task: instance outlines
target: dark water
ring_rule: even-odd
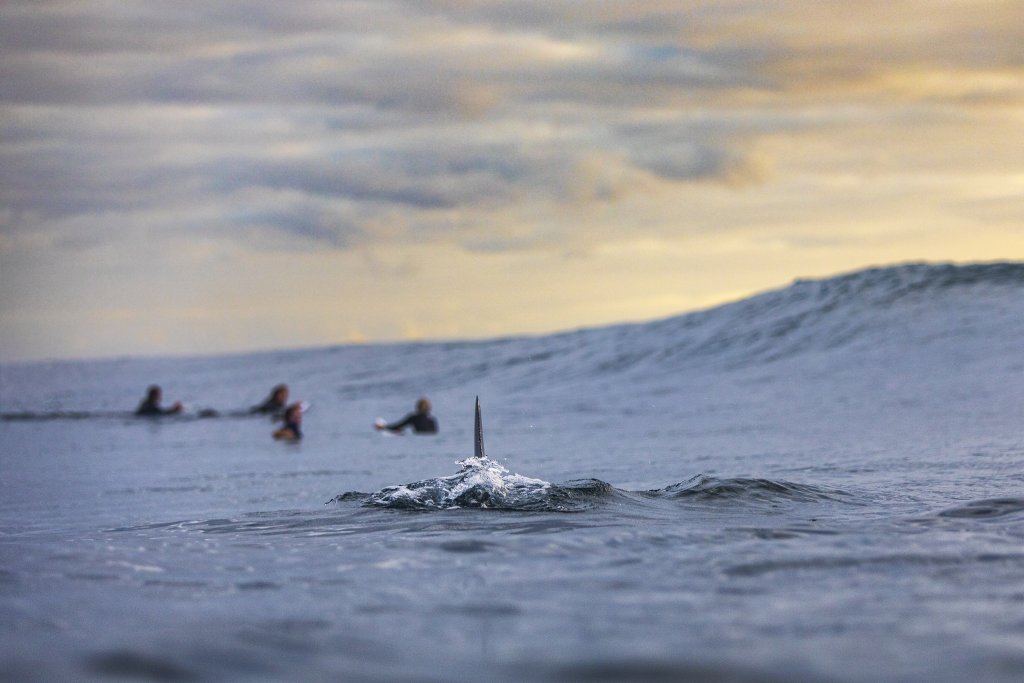
[[[201,359],[111,361],[4,366],[0,371],[0,676],[4,680],[370,680],[1017,681],[1024,678],[1024,281],[1024,265],[999,264],[962,269],[918,265],[808,283],[720,309],[656,323],[540,338],[476,343],[347,348]],[[233,415],[281,380],[311,404],[301,445],[274,443],[268,419]],[[438,437],[384,437],[370,429],[375,416],[401,416],[422,392],[431,396],[442,427]],[[149,382],[163,383],[165,398],[192,404],[185,417],[141,421],[128,414]],[[489,460],[472,460],[473,397],[482,398]],[[202,408],[216,408],[221,417],[199,418]]]

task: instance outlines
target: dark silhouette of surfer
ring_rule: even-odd
[[[302,404],[298,402],[290,405],[284,413],[284,425],[272,433],[273,438],[280,440],[298,441],[302,438],[301,424],[302,420]]]
[[[158,416],[178,414],[183,411],[183,406],[180,402],[176,402],[169,408],[165,408],[161,407],[162,391],[158,385],[151,385],[148,389],[146,398],[141,402],[136,411],[136,416]]]
[[[438,420],[430,414],[431,404],[427,398],[423,397],[417,401],[415,412],[409,414],[400,421],[390,424],[379,422],[375,425],[376,429],[400,433],[408,426],[412,428],[415,433],[426,434],[434,434],[438,432]]]
[[[273,388],[267,399],[262,403],[251,408],[249,412],[255,414],[255,413],[271,415],[278,415],[284,412],[288,404],[289,390],[287,384],[279,384]]]

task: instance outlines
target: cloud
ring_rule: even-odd
[[[342,250],[416,239],[487,250],[575,249],[614,229],[586,230],[560,219],[591,206],[593,210],[638,199],[656,204],[692,186],[714,185],[739,194],[772,183],[779,171],[766,140],[810,140],[821,130],[874,125],[898,130],[933,117],[976,123],[989,105],[1016,105],[1024,99],[1024,27],[1014,19],[1014,3],[949,1],[939,13],[925,0],[874,1],[847,6],[776,1],[704,0],[680,5],[666,0],[600,4],[523,0],[513,3],[448,0],[369,3],[251,0],[111,3],[86,0],[11,1],[0,10],[0,249],[36,248],[41,242],[73,247],[116,242],[121,231],[161,240],[197,234],[265,249],[315,245]],[[678,227],[637,225],[635,234],[663,234]]]

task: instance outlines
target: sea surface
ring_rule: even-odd
[[[721,307],[656,322],[490,341],[356,346],[215,357],[0,365],[0,679],[7,681],[454,681],[1024,681],[1024,263],[965,266],[912,264],[806,282]],[[300,444],[273,441],[271,419],[243,414],[281,381],[309,405]],[[375,418],[399,419],[422,394],[431,398],[441,431],[437,436],[387,436],[372,429]],[[130,415],[151,382],[189,407],[183,416],[144,420]],[[482,404],[486,458],[473,458],[473,402]]]

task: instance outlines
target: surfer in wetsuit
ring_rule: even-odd
[[[260,414],[279,415],[286,409],[289,395],[289,390],[287,384],[279,384],[273,388],[268,398],[262,403],[251,408],[249,412],[253,414],[260,413]]]
[[[298,441],[302,438],[301,426],[302,416],[302,404],[298,402],[290,405],[284,413],[284,425],[272,433],[273,438],[280,440]]]
[[[182,413],[183,409],[181,402],[174,403],[171,407],[166,409],[161,407],[162,391],[160,387],[156,385],[151,385],[148,389],[146,398],[141,402],[136,411],[136,416],[158,416],[176,414]]]
[[[391,424],[375,424],[377,430],[386,430],[394,432],[402,432],[406,426],[411,426],[415,433],[430,434],[438,433],[438,424],[437,419],[430,414],[431,409],[431,405],[428,399],[424,397],[417,400],[415,412],[409,414],[401,421]]]

